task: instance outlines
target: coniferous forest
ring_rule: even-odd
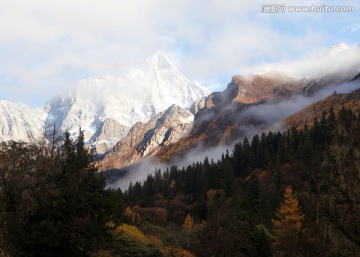
[[[80,129],[78,138],[74,142],[67,133],[60,148],[14,142],[2,143],[0,149],[0,230],[1,256],[205,256],[290,256],[317,256],[321,257],[360,256],[360,116],[349,109],[343,108],[335,111],[331,109],[309,125],[293,127],[285,132],[267,132],[236,143],[232,152],[225,152],[217,162],[207,159],[183,168],[172,166],[165,170],[157,170],[144,181],[132,183],[126,191],[105,188],[106,182],[97,171],[93,153],[84,147],[84,136]]]

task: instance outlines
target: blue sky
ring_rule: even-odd
[[[165,52],[185,76],[209,86],[210,90],[220,90],[225,87],[233,75],[256,70],[268,63],[280,63],[313,56],[333,45],[344,42],[351,46],[359,45],[360,19],[360,3],[356,0],[256,0],[252,1],[228,0],[184,0],[180,1],[164,0],[101,0],[26,0],[0,0],[0,100],[20,101],[34,107],[40,106],[52,96],[61,92],[76,84],[79,79],[91,77],[100,77],[105,74],[123,76],[132,68],[140,66],[143,61],[158,50]],[[261,13],[261,7],[265,4],[353,6],[356,11],[343,13]]]

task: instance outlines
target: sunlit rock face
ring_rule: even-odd
[[[105,156],[101,162],[101,166],[104,170],[117,168],[116,169],[125,167],[136,162],[142,158],[156,154],[162,147],[178,141],[179,139],[187,134],[191,128],[194,117],[192,113],[186,109],[175,105],[173,105],[164,112],[161,112],[151,119],[146,123],[138,122],[129,130],[128,134],[117,143]]]

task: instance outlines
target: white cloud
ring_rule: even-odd
[[[256,72],[271,74],[275,72],[275,74],[281,73],[284,75],[306,78],[317,78],[326,75],[332,77],[335,73],[337,78],[333,78],[335,82],[336,80],[343,81],[341,77],[348,78],[355,77],[360,71],[360,46],[354,46],[348,49],[348,45],[344,45],[345,49],[340,47],[331,51],[326,51],[317,55],[316,57],[304,59],[300,59],[293,62],[260,65],[255,67],[248,71],[249,73]]]
[[[87,1],[83,0],[30,0],[26,1],[14,0],[0,0],[0,77],[7,78],[0,81],[0,98],[7,98],[41,104],[49,93],[56,93],[66,86],[73,84],[80,78],[110,73],[116,75],[125,74],[130,68],[137,67],[140,63],[159,49],[175,58],[180,70],[191,79],[203,81],[241,73],[245,68],[261,62],[278,61],[297,58],[297,55],[306,54],[309,49],[320,48],[335,40],[333,35],[326,26],[327,19],[326,14],[261,14],[261,6],[269,2],[264,0],[247,1],[229,0],[219,1],[215,0],[203,1],[134,0],[130,1],[120,0]],[[346,19],[332,21],[333,26],[354,26],[357,14],[347,14]],[[321,4],[329,1],[307,1],[293,0],[291,4]],[[273,0],[272,3],[285,3],[281,0]]]

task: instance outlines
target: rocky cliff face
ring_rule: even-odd
[[[110,118],[106,118],[91,138],[90,141],[96,148],[98,154],[104,154],[110,150],[120,139],[126,136],[130,128],[122,125],[118,122],[117,121]]]
[[[194,115],[198,113],[201,110],[205,108],[209,108],[212,106],[209,106],[210,102],[210,99],[208,95],[197,100],[192,104],[190,108],[190,112],[194,114]]]
[[[302,92],[306,86],[306,82],[302,79],[298,79],[286,77],[279,76],[279,77],[274,76],[270,76],[270,74],[254,74],[256,75],[242,76],[238,75],[233,77],[231,82],[228,87],[225,93],[226,94],[225,98],[238,103],[250,104],[285,96]]]
[[[257,103],[269,100],[274,100],[293,95],[300,94],[304,96],[309,96],[328,86],[341,84],[357,80],[359,75],[356,70],[347,76],[343,76],[339,72],[339,77],[335,74],[327,74],[319,78],[304,78],[282,77],[272,77],[266,74],[260,75],[254,75],[249,77],[239,76],[234,76],[231,82],[226,90],[224,98],[238,103],[251,104]],[[360,61],[359,63],[359,70],[360,68]]]
[[[146,123],[138,122],[129,130],[128,134],[115,145],[112,150],[107,153],[101,162],[102,170],[117,168],[116,169],[122,168],[134,163],[143,158],[157,153],[160,149],[166,145],[177,142],[182,137],[188,133],[192,126],[193,117],[192,113],[187,110],[176,105],[173,105],[164,112],[160,113],[151,119]]]

